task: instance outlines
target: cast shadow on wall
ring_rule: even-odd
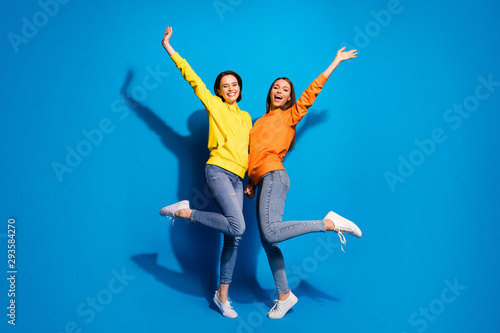
[[[166,267],[158,262],[158,254],[145,253],[136,255],[131,258],[137,265],[167,286],[183,293],[205,298],[212,309],[218,311],[212,301],[213,294],[218,284],[219,259],[222,235],[207,227],[185,223],[182,219],[176,219],[165,240],[165,247],[169,241],[181,270],[180,273]],[[205,110],[198,110],[192,113],[188,120],[189,135],[183,136],[177,133],[151,110],[128,95],[127,90],[133,78],[133,71],[128,71],[121,93],[130,108],[160,139],[164,147],[173,153],[178,159],[179,175],[165,175],[165,177],[174,177],[181,180],[177,189],[170,188],[165,191],[176,191],[178,200],[190,200],[191,207],[195,209],[220,212],[205,185],[204,174],[204,167],[209,155],[206,143],[208,135],[208,122]],[[258,253],[262,251],[256,220],[255,199],[244,198],[244,213],[246,224],[246,230],[238,248],[238,256],[229,297],[240,303],[264,302],[270,306],[275,290],[266,290],[260,287],[256,276]],[[318,289],[303,279],[294,289],[294,293],[298,296],[311,297],[315,299],[338,300]],[[297,141],[306,130],[324,121],[327,111],[322,112],[307,114],[297,132]],[[268,278],[272,279],[271,271]]]

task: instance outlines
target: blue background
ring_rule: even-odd
[[[499,204],[499,83],[484,86],[481,79],[500,82],[498,1],[458,1],[442,3],[421,0],[332,2],[325,1],[98,1],[36,2],[1,2],[0,188],[1,310],[1,332],[255,332],[288,331],[397,332],[499,332],[498,305]],[[189,225],[178,219],[174,226],[157,214],[162,206],[188,198],[197,209],[216,210],[203,186],[203,166],[207,158],[207,121],[203,108],[160,44],[166,25],[174,26],[172,44],[210,88],[218,72],[231,68],[243,77],[243,99],[238,105],[256,119],[265,112],[265,98],[270,84],[278,76],[290,76],[299,95],[330,63],[341,46],[358,49],[358,58],[340,64],[297,131],[296,149],[284,160],[292,183],[285,210],[285,219],[321,219],[330,209],[357,222],[364,234],[360,240],[348,236],[345,254],[341,252],[336,234],[311,234],[282,243],[292,287],[300,301],[283,320],[274,321],[264,317],[276,294],[267,261],[259,242],[255,218],[255,201],[244,200],[247,230],[242,241],[230,296],[240,317],[234,321],[222,317],[210,303],[217,283],[221,235],[205,227]],[[16,219],[16,327],[7,324],[7,219]],[[465,103],[470,112],[454,113],[453,108]]]

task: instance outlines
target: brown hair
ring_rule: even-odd
[[[282,110],[286,110],[290,108],[294,105],[296,104],[296,100],[295,91],[293,84],[289,78],[285,77],[279,77],[273,82],[269,89],[266,101],[266,113],[270,113],[271,101],[271,92],[274,85],[278,80],[285,80],[290,86],[291,90],[290,95],[290,99],[283,105]],[[295,134],[289,146],[288,151],[294,150],[293,149],[295,145]]]
[[[290,100],[285,103],[282,108],[284,110],[291,108],[296,102],[296,99],[295,92],[293,84],[289,78],[285,77],[280,77],[275,80],[274,81],[270,87],[267,95],[266,104],[266,113],[270,112],[271,104],[271,92],[274,85],[278,80],[285,80],[290,86],[291,87]]]
[[[224,76],[230,75],[234,76],[237,80],[240,87],[240,90],[239,95],[236,101],[237,102],[239,102],[242,98],[242,80],[240,76],[236,73],[234,71],[226,70],[228,71],[221,72],[217,77],[214,84],[214,91],[215,95],[219,97],[224,102],[226,101],[225,100],[223,96],[219,94],[218,90],[220,89],[220,85],[221,81]]]

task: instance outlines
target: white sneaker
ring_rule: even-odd
[[[325,216],[324,220],[329,219],[334,223],[335,227],[334,231],[338,234],[341,244],[341,248],[344,253],[343,245],[347,242],[343,234],[344,233],[358,237],[358,238],[362,236],[362,233],[358,226],[354,223],[331,211]]]
[[[233,319],[237,317],[239,315],[233,309],[231,305],[231,303],[229,299],[224,303],[220,302],[217,296],[217,292],[216,290],[213,300],[220,310],[223,316]]]
[[[289,296],[286,301],[275,300],[275,304],[274,305],[269,312],[267,316],[272,319],[280,319],[297,303],[298,299],[291,291]]]
[[[185,200],[165,207],[160,210],[159,214],[163,216],[174,217],[175,217],[174,213],[182,209],[190,208],[189,205],[189,201]]]

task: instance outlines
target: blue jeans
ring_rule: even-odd
[[[326,226],[324,220],[304,221],[296,221],[282,222],[283,215],[286,196],[290,186],[288,175],[285,170],[277,170],[266,173],[259,182],[257,197],[257,216],[261,242],[265,250],[274,279],[278,294],[284,294],[290,291],[286,278],[284,258],[280,249],[277,243],[301,235],[314,232],[326,232]]]
[[[243,188],[242,179],[231,172],[214,165],[207,164],[205,169],[206,183],[215,201],[223,214],[193,210],[191,217],[192,222],[204,225],[224,233],[224,238],[220,264],[220,283],[227,284],[231,282],[237,255],[237,250],[239,241],[245,230],[245,223],[242,210],[243,208]]]

